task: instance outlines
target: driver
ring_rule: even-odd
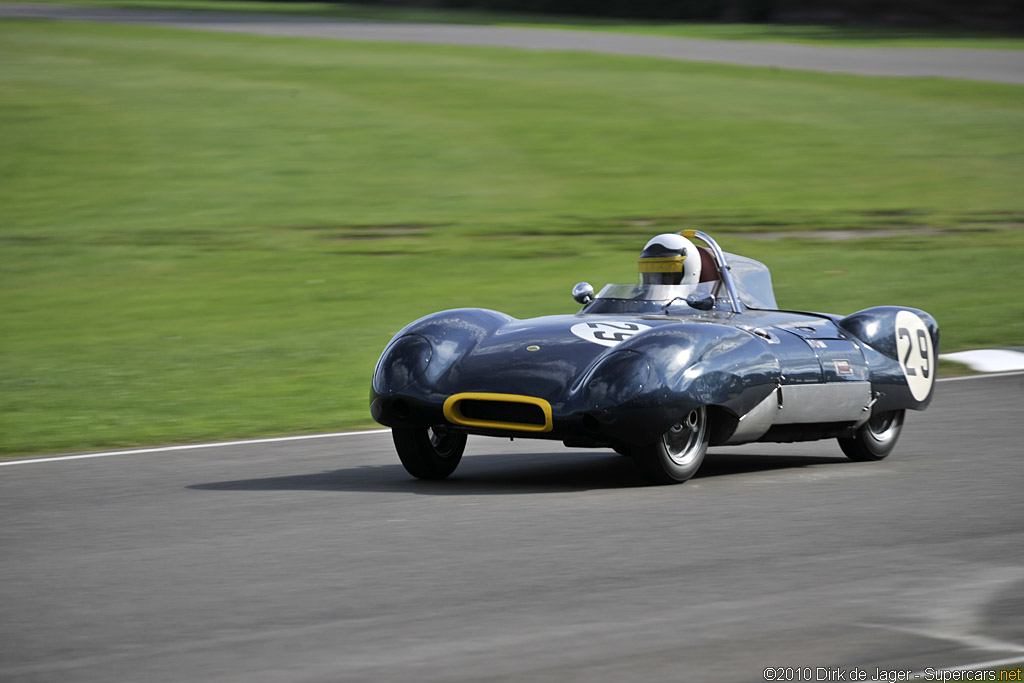
[[[698,284],[701,274],[701,259],[696,247],[691,241],[681,235],[673,233],[665,233],[652,238],[645,246],[638,260],[640,279],[641,284],[660,285]]]

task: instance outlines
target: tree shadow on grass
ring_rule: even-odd
[[[467,456],[450,478],[440,481],[423,481],[412,478],[400,464],[366,466],[279,477],[193,484],[189,489],[211,491],[277,491],[281,490],[359,492],[391,492],[427,495],[510,495],[577,492],[591,490],[647,487],[631,459],[601,451],[590,453],[567,452]],[[693,481],[706,480],[724,476],[846,463],[850,462],[841,457],[716,453],[712,450]]]
[[[787,22],[737,22],[702,19],[622,17],[581,14],[561,14],[534,12],[498,11],[468,7],[435,7],[398,4],[394,6],[344,3],[337,5],[326,3],[293,6],[288,3],[267,2],[260,6],[249,4],[239,9],[178,1],[125,0],[107,5],[112,8],[131,10],[151,10],[183,13],[174,20],[204,22],[214,18],[221,23],[307,21],[311,19],[331,19],[349,22],[385,22],[495,26],[515,25],[566,28],[585,28],[609,31],[648,32],[659,35],[658,29],[693,26],[704,27],[706,37],[732,40],[821,41],[840,44],[847,42],[859,44],[880,40],[962,39],[1021,38],[1024,34],[1021,28],[990,21],[988,26],[969,27],[947,24],[927,25],[927,13],[913,23],[893,23],[886,17],[871,12],[853,13],[847,21],[835,23]]]

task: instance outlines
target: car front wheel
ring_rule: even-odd
[[[876,461],[885,458],[891,451],[895,445],[901,431],[905,414],[905,410],[896,410],[878,414],[872,417],[858,429],[853,438],[838,438],[839,445],[848,458],[855,461]]]
[[[462,457],[467,439],[466,434],[452,430],[442,425],[438,425],[426,429],[416,428],[392,428],[392,434],[394,443],[400,459],[407,472],[416,478],[432,480],[447,478],[456,468]]]
[[[634,449],[633,453],[641,473],[650,482],[656,484],[671,484],[680,483],[689,479],[697,472],[706,454],[710,435],[708,427],[707,412],[703,405],[690,411],[677,423],[672,426],[652,445]]]

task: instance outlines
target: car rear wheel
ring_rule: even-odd
[[[885,458],[891,451],[895,445],[902,428],[905,413],[904,409],[877,414],[870,418],[865,424],[860,427],[852,438],[838,438],[839,445],[848,458],[855,461],[876,461]]]
[[[707,411],[703,405],[690,411],[659,438],[654,444],[634,450],[635,459],[642,475],[650,482],[656,484],[671,484],[680,483],[689,479],[697,472],[706,454],[710,433],[708,428]]]
[[[392,428],[392,434],[394,443],[400,459],[405,468],[412,476],[422,479],[434,480],[448,477],[457,467],[462,457],[465,448],[467,437],[465,433],[459,432],[442,425],[438,425],[426,429],[416,428]]]

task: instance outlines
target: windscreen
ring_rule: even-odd
[[[694,293],[706,294],[716,297],[716,307],[723,306],[728,308],[728,301],[720,298],[724,295],[718,281],[686,285],[616,284],[606,285],[596,296],[594,300],[582,311],[589,314],[604,313],[666,313],[666,307],[687,306],[686,298]]]
[[[686,298],[695,293],[712,295],[716,300],[715,310],[731,310],[728,292],[721,279],[690,285],[633,284],[610,284],[605,286],[582,312],[589,313],[666,313],[666,307],[686,306]],[[726,252],[724,255],[729,266],[738,297],[743,306],[762,310],[776,310],[777,306],[769,270],[764,264],[749,258]]]

